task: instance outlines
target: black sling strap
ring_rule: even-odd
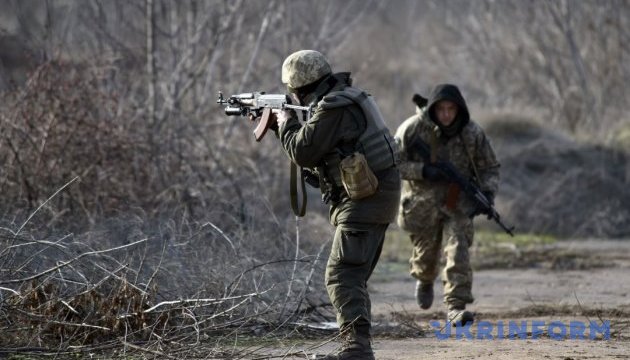
[[[298,202],[297,177],[298,169],[297,165],[293,162],[291,162],[290,171],[290,192],[291,206],[293,211],[295,215],[302,218],[305,214],[307,202],[307,197],[305,185],[305,181],[304,176],[300,167],[300,179],[302,199],[302,203],[300,207],[298,207]]]

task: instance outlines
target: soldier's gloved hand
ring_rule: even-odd
[[[425,164],[422,169],[422,173],[423,179],[424,179],[435,182],[444,182],[448,181],[448,176],[440,169],[438,167],[431,164]]]
[[[486,212],[482,205],[477,204],[475,208],[470,215],[470,217],[471,219],[477,216],[485,213]]]
[[[475,209],[471,215],[471,217],[474,217],[478,215],[487,215],[488,220],[492,219],[491,218],[491,215],[490,208],[486,208],[480,204],[477,204],[477,205]],[[487,198],[489,205],[492,206],[494,205],[494,195],[492,192],[486,191],[482,191],[483,195]]]
[[[488,199],[489,204],[493,206],[494,204],[494,194],[490,191],[482,191],[483,195]]]
[[[288,120],[294,116],[295,112],[291,110],[292,111],[286,110],[273,110],[274,115],[275,114],[277,121],[276,120],[278,127],[282,127],[283,124]]]

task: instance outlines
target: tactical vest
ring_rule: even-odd
[[[365,156],[371,170],[375,173],[387,169],[396,165],[397,161],[397,145],[385,124],[381,113],[373,98],[361,90],[353,87],[347,87],[343,90],[331,92],[324,97],[317,105],[324,110],[356,104],[359,105],[365,117],[367,127],[357,140],[355,144],[355,150],[360,152]],[[340,188],[342,186],[341,175],[339,168],[340,163],[344,154],[337,153],[337,154],[327,156],[324,160],[323,172],[327,180]]]

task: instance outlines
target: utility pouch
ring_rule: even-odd
[[[364,155],[360,152],[356,152],[351,155],[346,157],[341,161],[339,166],[341,175],[342,184],[351,200],[358,200],[372,195],[377,191],[378,181],[376,177],[370,168]]]

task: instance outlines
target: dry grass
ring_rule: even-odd
[[[221,228],[213,228],[215,235],[208,234],[176,239],[157,234],[140,234],[141,229],[136,229],[138,239],[113,247],[115,230],[76,236],[70,234],[59,239],[36,240],[24,229],[20,235],[5,229],[1,238],[3,251],[0,255],[0,330],[3,334],[0,344],[3,353],[46,354],[98,353],[107,356],[150,356],[184,358],[202,354],[223,357],[228,350],[234,359],[253,349],[233,343],[234,336],[246,337],[264,333],[268,342],[279,341],[286,336],[303,336],[304,331],[299,331],[298,321],[331,316],[327,303],[318,282],[324,256],[266,261],[249,255],[241,242],[201,247],[202,242],[215,240],[228,235],[215,233]],[[205,227],[201,223],[196,229],[201,233]]]

